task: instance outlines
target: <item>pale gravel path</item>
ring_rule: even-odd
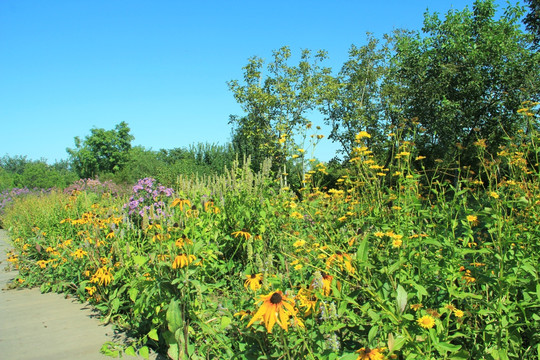
[[[48,360],[70,360],[74,359],[89,360],[112,359],[99,353],[103,344],[108,341],[117,341],[122,338],[121,334],[116,334],[112,327],[102,325],[97,316],[87,304],[83,304],[72,298],[67,298],[63,295],[53,293],[41,294],[39,289],[22,289],[8,290],[6,284],[17,276],[17,271],[5,271],[7,263],[6,258],[6,253],[11,247],[6,230],[0,230],[0,358],[8,360]],[[128,359],[138,359],[135,357],[123,356]],[[156,355],[151,355],[151,359],[155,359]]]

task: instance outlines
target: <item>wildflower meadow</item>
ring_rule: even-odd
[[[152,178],[144,178],[127,189],[97,180],[81,180],[67,191],[53,190],[16,197],[3,208],[2,223],[13,239],[13,249],[9,254],[9,264],[20,272],[13,286],[40,287],[42,291],[68,292],[98,308],[104,320],[128,331],[134,341],[128,345],[105,343],[102,351],[110,356],[148,355],[150,348],[173,359],[537,359],[540,353],[540,284],[539,280],[540,244],[539,136],[536,129],[516,134],[494,154],[487,152],[485,140],[478,138],[472,150],[479,165],[476,171],[457,162],[426,170],[413,139],[403,140],[397,127],[391,135],[399,146],[389,167],[379,161],[368,145],[369,131],[356,134],[350,166],[342,170],[333,187],[320,186],[329,171],[325,163],[308,160],[304,151],[295,151],[294,161],[302,161],[301,186],[294,191],[289,188],[287,170],[273,171],[269,159],[255,172],[246,158],[217,176],[178,176],[175,186],[167,187]]]

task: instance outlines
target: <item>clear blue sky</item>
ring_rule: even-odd
[[[230,114],[243,114],[225,83],[231,79],[242,79],[242,68],[253,54],[269,60],[273,50],[288,45],[296,55],[301,49],[328,50],[330,58],[327,64],[337,71],[347,58],[347,52],[352,44],[364,45],[368,30],[378,37],[397,28],[420,30],[426,9],[444,14],[451,8],[462,10],[466,6],[472,7],[473,0],[464,0],[308,1],[257,1],[71,0],[0,0],[0,155],[23,155],[31,159],[45,158],[50,163],[67,158],[66,147],[74,147],[74,136],[86,137],[93,127],[111,129],[123,120],[128,123],[135,138],[132,144],[155,150],[187,146],[200,142],[223,144],[230,140],[231,129],[228,120]],[[322,160],[330,160],[336,147],[324,142],[315,154]],[[507,1],[496,0],[503,8]]]

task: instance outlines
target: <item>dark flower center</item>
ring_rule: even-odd
[[[256,277],[256,274],[252,274],[251,277],[253,279],[257,278]]]
[[[278,304],[282,302],[282,296],[278,293],[276,292],[271,296],[270,301],[273,304]]]

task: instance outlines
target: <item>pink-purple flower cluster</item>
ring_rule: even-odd
[[[4,210],[8,204],[12,202],[15,198],[23,196],[29,194],[42,193],[50,191],[51,189],[46,190],[42,189],[35,188],[31,190],[25,187],[23,188],[14,188],[7,190],[2,191],[0,194],[0,215],[4,214]]]
[[[110,180],[102,182],[97,179],[80,179],[72,184],[68,187],[64,189],[64,193],[70,194],[74,191],[89,191],[98,194],[109,193],[114,196],[127,193],[124,189]]]
[[[133,194],[129,199],[128,203],[124,204],[123,208],[128,210],[128,214],[142,217],[146,216],[151,219],[157,219],[168,216],[165,212],[165,203],[163,199],[173,196],[174,192],[173,188],[168,188],[160,184],[155,184],[155,179],[151,178],[145,178],[139,180],[133,187]]]

